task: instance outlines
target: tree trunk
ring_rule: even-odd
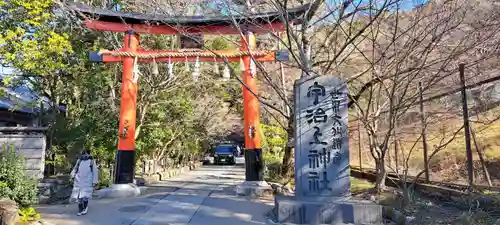
[[[288,177],[291,175],[292,171],[292,156],[293,150],[294,148],[290,146],[286,146],[283,158],[282,175],[286,177]]]
[[[382,193],[385,189],[386,188],[386,184],[385,184],[387,176],[387,172],[385,162],[384,156],[375,160],[376,166],[376,182],[375,187],[378,193]]]
[[[287,143],[284,150],[284,153],[282,165],[282,175],[287,178],[291,176],[293,167],[292,162],[294,146],[294,143],[290,143],[294,138],[294,129],[295,129],[293,121],[293,116],[292,114],[289,118],[287,132]]]

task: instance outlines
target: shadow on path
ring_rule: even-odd
[[[245,225],[266,224],[263,214],[272,208],[273,200],[250,200],[243,197],[236,196],[235,189],[236,185],[243,182],[244,169],[235,167],[221,166],[206,166],[172,179],[149,186],[146,190],[146,194],[134,198],[116,199],[91,199],[88,215],[77,217],[75,214],[77,210],[76,204],[64,205],[53,205],[39,206],[38,209],[44,219],[49,218],[48,222],[57,225],[156,225],[164,224],[175,225]]]

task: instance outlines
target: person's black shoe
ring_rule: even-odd
[[[80,202],[79,204],[78,202],[79,213],[78,211],[77,216],[81,216],[82,214],[83,209],[84,211],[84,204]]]

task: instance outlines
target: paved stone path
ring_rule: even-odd
[[[150,187],[145,195],[133,198],[121,199],[94,199],[89,204],[89,214],[80,217],[76,216],[77,207],[75,204],[61,205],[39,206],[38,209],[43,220],[56,225],[189,225],[242,225],[267,224],[263,214],[272,209],[273,200],[252,200],[237,196],[235,192],[235,185],[242,183],[244,179],[244,168],[240,166],[214,166],[210,165],[188,172]]]

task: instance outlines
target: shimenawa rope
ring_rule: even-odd
[[[224,53],[216,54],[213,52],[209,52],[205,51],[199,52],[192,51],[188,52],[173,52],[151,53],[142,53],[126,52],[114,51],[104,50],[100,50],[99,53],[100,55],[105,54],[116,56],[134,57],[141,58],[150,58],[173,57],[232,57],[251,56],[249,55],[258,56],[262,56],[266,55],[270,53],[270,51],[236,51],[233,53]]]

